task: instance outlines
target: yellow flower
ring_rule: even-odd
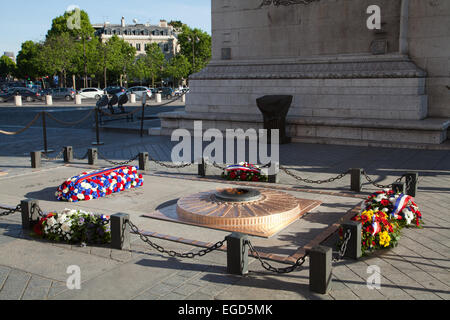
[[[379,234],[381,235],[379,236],[380,240],[379,242],[380,246],[384,247],[388,247],[390,244],[391,238],[388,232],[386,231]]]

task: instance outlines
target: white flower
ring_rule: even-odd
[[[48,219],[47,222],[47,226],[51,227],[55,225],[56,225],[57,222],[56,221],[53,216],[52,218]]]
[[[64,223],[67,219],[67,215],[66,214],[62,214],[62,215],[58,217],[57,222],[60,224]]]
[[[403,214],[404,214],[407,225],[410,225],[411,223],[414,219],[414,213],[408,208],[407,208],[403,210]]]
[[[85,198],[86,197],[82,194],[78,194],[77,196],[79,200],[84,200]]]
[[[379,194],[374,200],[377,202],[382,202],[380,201],[384,200],[388,199],[386,195],[384,194]]]
[[[70,232],[71,228],[70,224],[66,223],[64,223],[63,225],[62,223],[61,229],[62,231],[67,233]]]

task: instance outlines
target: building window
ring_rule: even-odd
[[[141,51],[141,44],[139,43],[137,43],[136,46],[137,51]]]
[[[166,44],[164,44],[164,51],[167,52],[169,51],[169,46],[166,42]]]

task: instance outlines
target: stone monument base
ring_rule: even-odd
[[[426,73],[405,55],[391,54],[382,56],[360,55],[348,55],[291,59],[248,61],[212,61],[205,69],[191,77],[190,82],[191,91],[187,97],[186,112],[161,113],[161,130],[151,130],[151,133],[167,135],[177,128],[193,129],[193,121],[203,121],[203,129],[216,128],[220,130],[233,129],[263,128],[263,118],[255,100],[267,95],[292,95],[294,99],[287,120],[288,135],[298,142],[350,144],[366,145],[370,142],[377,142],[400,144],[441,144],[446,140],[450,119],[428,119],[428,97],[426,93]]]

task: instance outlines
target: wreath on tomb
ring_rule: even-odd
[[[231,165],[226,168],[222,174],[222,178],[226,179],[230,181],[240,181],[261,182],[268,182],[268,177],[262,173],[260,167],[246,162],[244,162],[237,165]]]
[[[34,226],[33,230],[36,236],[55,242],[63,242],[71,244],[81,243],[88,244],[105,244],[110,243],[111,239],[110,220],[110,216],[98,215],[80,210],[74,210],[66,209],[60,213],[53,212],[40,219],[40,221]]]
[[[354,221],[361,222],[362,226],[362,242],[361,246],[363,255],[382,249],[386,249],[396,247],[400,239],[402,229],[406,227],[415,227],[420,228],[423,221],[422,214],[413,197],[400,193],[395,193],[393,190],[388,189],[376,192],[370,195],[361,205],[361,212],[351,219]],[[343,244],[344,238],[342,227],[339,232],[340,240],[339,246]]]

